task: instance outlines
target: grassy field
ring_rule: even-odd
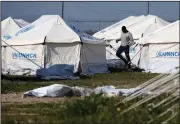
[[[41,103],[19,104],[12,103],[10,104],[2,104],[2,124],[25,124],[29,123],[34,124],[91,124],[142,124],[146,123],[153,118],[157,117],[160,113],[164,111],[165,108],[159,108],[153,111],[149,110],[146,104],[138,107],[136,110],[133,110],[124,115],[120,115],[121,110],[122,111],[132,104],[137,101],[133,101],[130,103],[119,106],[113,106],[117,103],[123,99],[123,97],[110,98],[106,98],[99,95],[93,95],[88,97],[75,99],[71,98],[63,98],[66,100],[53,103]],[[136,86],[158,75],[156,74],[145,73],[137,72],[115,72],[117,73],[105,74],[101,74],[90,76],[85,77],[81,77],[81,79],[77,80],[64,80],[44,81],[33,78],[13,78],[13,77],[6,79],[2,79],[1,90],[3,94],[23,92],[29,90],[40,87],[56,83],[57,84],[65,84],[71,86],[83,86],[94,87],[104,85],[113,85],[120,88],[131,88]],[[168,123],[173,124],[179,122],[178,115]],[[158,118],[150,124],[160,124],[164,117],[163,118]],[[165,117],[167,117],[171,114],[167,113]],[[159,99],[155,99],[157,103]]]
[[[31,77],[27,78],[27,77],[22,78],[22,77],[17,78],[13,77],[3,78],[1,84],[2,84],[1,93],[20,92],[24,91],[31,90],[34,88],[38,88],[42,86],[45,86],[53,84],[65,84],[71,86],[84,86],[93,87],[105,85],[113,85],[117,87],[124,88],[129,88],[134,87],[154,77],[158,75],[158,74],[145,73],[139,72],[114,72],[116,73],[104,74],[98,74],[91,76],[84,76],[82,77],[78,80],[58,80],[48,81],[42,80],[35,78]]]

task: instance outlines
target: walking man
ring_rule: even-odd
[[[122,26],[122,29],[121,38],[116,40],[116,43],[118,43],[118,41],[121,41],[121,44],[116,53],[116,56],[120,58],[122,60],[123,60],[126,66],[126,67],[131,68],[131,62],[129,54],[129,50],[131,45],[133,45],[134,42],[132,34],[127,30],[125,26]],[[124,53],[125,51],[125,53],[127,60],[121,55],[123,51]]]

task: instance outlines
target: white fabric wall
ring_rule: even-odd
[[[106,55],[105,51],[106,53],[105,45],[103,44],[97,44],[99,45],[93,44],[87,44],[83,43],[85,44],[81,45],[81,59],[82,73],[85,74],[103,73],[106,73],[108,69],[107,70]]]
[[[143,47],[138,44],[136,44],[132,46],[131,46],[130,51],[129,55],[130,53],[131,62],[137,66],[139,61],[140,61],[141,55],[141,48]]]
[[[7,74],[7,73],[11,75],[23,75],[25,74],[30,75],[34,75],[36,74],[36,70],[42,67],[43,69],[44,65],[44,49],[43,45],[29,45],[27,46],[15,46],[9,47],[9,46],[5,48],[3,59],[3,74]],[[25,58],[22,54],[22,53],[26,56]],[[19,54],[20,51],[21,54]]]
[[[174,68],[175,71],[175,67],[179,67],[179,55],[180,57],[179,48],[179,44],[177,43],[173,43],[169,44],[149,44],[148,47],[145,47],[142,52],[143,55],[141,57],[140,67],[146,68],[145,69],[148,73],[149,71],[153,73],[165,73],[169,71]],[[165,54],[163,55],[162,52],[164,53],[167,52],[175,52],[171,55],[172,54]],[[176,53],[176,55],[172,55]],[[161,55],[162,55],[164,56],[158,56]],[[158,53],[161,52],[161,54]]]
[[[80,59],[80,44],[78,43],[63,43],[65,44],[48,43],[47,46],[47,52],[45,60],[46,66],[49,72],[48,73],[54,76],[62,76],[64,75],[69,76],[67,75],[73,76],[70,74],[72,74],[78,71],[78,67]]]
[[[6,50],[5,52],[6,48],[5,47],[1,47],[1,51],[2,59],[1,57],[2,63],[1,67],[2,71],[2,73],[5,68],[5,54]]]
[[[141,55],[139,67],[144,69],[147,70],[148,69],[149,59],[149,45],[144,46],[141,50]],[[141,47],[142,47],[142,46],[141,45]]]

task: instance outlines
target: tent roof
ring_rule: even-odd
[[[20,28],[14,21],[11,17],[9,17],[7,18],[1,22],[1,30],[2,40],[7,40],[11,38],[12,38],[12,37]]]
[[[132,24],[137,22],[143,19],[144,18],[146,17],[143,15],[141,16],[136,16],[138,17],[133,16],[129,16],[129,17],[122,20],[102,30],[94,34],[93,36],[100,38],[109,39],[109,37],[112,37],[117,34],[117,32],[121,31],[121,27],[124,26],[128,27],[128,26],[132,25]]]
[[[23,28],[22,27],[29,25],[29,23],[28,22],[23,20],[24,19],[14,19],[14,20],[19,26],[19,27]]]
[[[142,37],[142,35],[144,36],[149,34],[171,23],[167,22],[160,18],[156,16],[152,15],[147,15],[146,17],[138,21],[137,21],[131,25],[129,26],[127,26],[127,28],[132,34],[134,39],[138,39]],[[114,35],[110,35],[112,36],[108,38],[112,39],[112,38],[116,39],[120,38],[121,34],[121,30],[120,30]]]
[[[56,15],[43,15],[37,20],[27,26],[26,26],[20,30],[18,32],[15,37],[7,42],[10,45],[24,45],[40,44],[45,42],[48,43],[66,43],[79,42],[83,41],[87,43],[92,43],[92,44],[96,43],[99,44],[104,42],[100,40],[99,39],[88,36],[74,28],[71,27],[73,26],[68,26],[60,16]],[[28,30],[28,31],[25,30],[29,29]]]
[[[129,27],[128,29],[133,35],[134,39],[138,39],[141,38],[142,34],[146,35],[153,32],[158,29],[163,27],[169,24],[170,24],[170,23],[156,16],[152,15],[148,15],[147,17],[142,20]]]
[[[166,26],[150,34],[143,38],[138,41],[136,41],[140,44],[155,43],[179,43],[179,25],[180,21],[179,20]]]

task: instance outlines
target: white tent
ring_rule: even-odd
[[[1,22],[1,42],[2,40],[5,41],[11,39],[14,35],[20,28],[14,21],[11,17],[9,17],[5,19]],[[2,59],[2,61],[4,60],[4,54],[3,54],[5,49],[3,48],[5,47],[2,47],[1,51],[2,55],[1,53]],[[3,61],[2,64],[2,66],[4,66],[3,63]]]
[[[105,53],[105,44],[103,41],[83,33],[76,29],[72,26],[68,26],[59,15],[49,15],[45,16],[41,16],[38,20],[28,26],[33,26],[29,31],[20,31],[24,33],[18,33],[20,34],[2,45],[7,46],[5,52],[4,67],[5,73],[15,74],[16,75],[20,74],[20,75],[28,73],[29,75],[33,75],[37,74],[47,76],[67,76],[80,71],[84,74],[104,73],[107,72],[106,58]]]
[[[130,16],[110,26],[94,34],[93,36],[98,38],[107,40],[111,39],[115,39],[112,37],[115,35],[120,31],[121,31],[121,27],[123,26],[127,26],[127,27],[133,24],[134,23],[138,22],[144,18],[146,17],[143,15],[141,16],[136,16],[138,17],[132,16]]]
[[[127,26],[127,28],[132,34],[135,41],[135,42],[139,40],[142,36],[144,37],[161,28],[171,23],[165,21],[158,17],[153,15],[148,15],[148,16],[129,26]],[[130,55],[131,59],[133,58],[132,62],[137,65],[138,64],[138,60],[137,51],[138,53],[140,49],[139,45],[136,44],[130,48]],[[108,45],[106,48],[106,56],[107,60],[118,59],[120,58],[116,57],[116,51],[115,51],[111,48]],[[121,42],[117,43],[116,42],[115,40],[111,40],[109,44],[114,48],[116,49],[120,46]],[[109,37],[109,39],[116,39],[120,38],[121,34],[121,30],[119,30],[116,34]]]
[[[12,38],[13,36],[20,28],[14,21],[11,17],[9,17],[7,18],[1,22],[1,36],[2,40],[7,40]]]
[[[144,46],[141,51],[141,54],[139,54],[140,63],[139,64],[140,67],[145,69],[145,71],[155,73],[164,73],[170,70],[171,70],[172,73],[174,69],[175,70],[176,67],[179,67],[179,59],[180,55],[179,48],[179,21],[174,22],[156,31],[137,41],[140,45],[141,48],[143,44]]]
[[[29,22],[26,21],[22,19],[14,19],[14,20],[19,26],[21,28],[25,26],[29,25]]]

